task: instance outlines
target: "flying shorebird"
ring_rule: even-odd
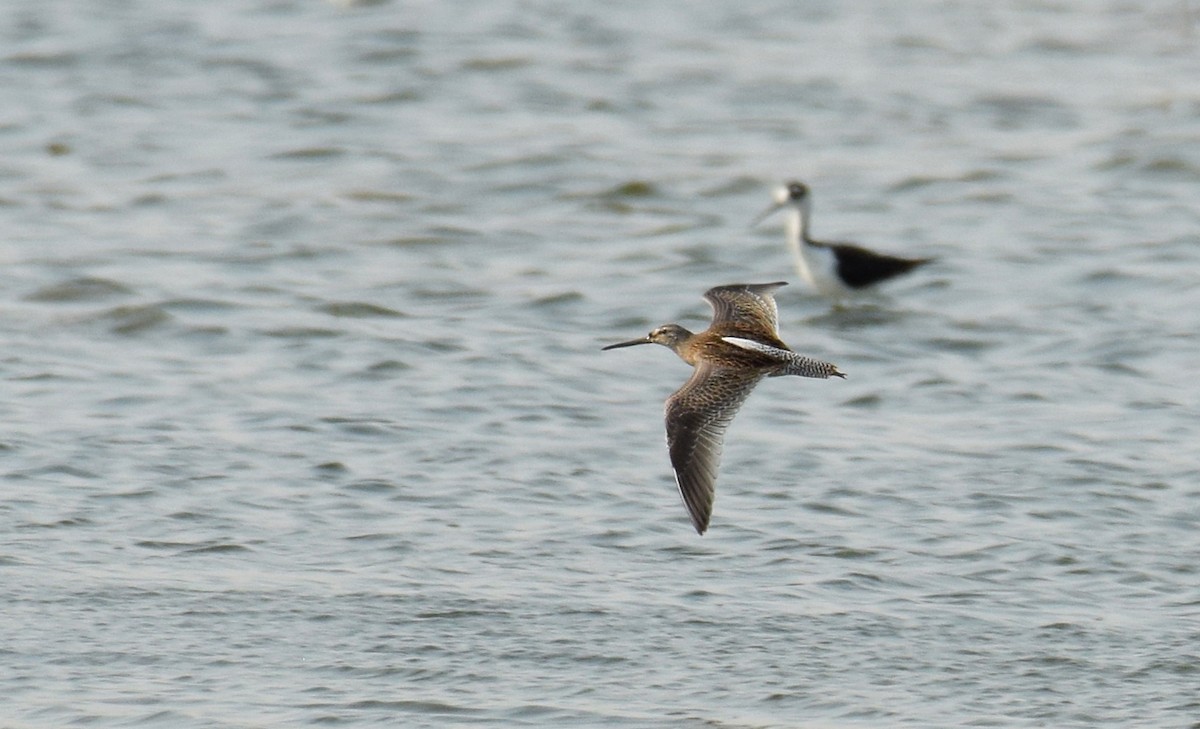
[[[850,243],[816,241],[809,237],[809,222],[811,215],[811,192],[803,182],[793,181],[777,189],[774,194],[775,202],[752,222],[753,227],[779,209],[787,208],[787,233],[788,243],[800,275],[821,294],[837,302],[854,292],[869,288],[879,283],[910,271],[932,260],[928,258],[912,259],[878,253]]]
[[[704,295],[715,311],[709,329],[695,334],[677,324],[661,325],[642,338],[606,346],[604,350],[654,343],[668,347],[695,369],[689,380],[666,400],[665,409],[668,450],[679,490],[697,533],[704,534],[709,524],[715,495],[715,485],[725,430],[756,384],[764,377],[795,375],[817,378],[846,377],[835,365],[795,353],[779,338],[777,328],[778,311],[771,292],[787,283],[780,282],[764,284],[736,284],[711,288]]]

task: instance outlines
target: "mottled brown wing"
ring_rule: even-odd
[[[745,330],[762,330],[777,338],[778,309],[771,292],[787,284],[785,281],[763,284],[738,284],[715,287],[706,292],[704,296],[713,307],[714,315],[712,324],[713,328],[732,327]]]
[[[665,402],[668,450],[680,493],[696,530],[700,535],[706,531],[712,511],[715,494],[715,487],[725,431],[737,412],[757,383],[764,376],[764,372],[722,368],[701,361],[689,380]]]

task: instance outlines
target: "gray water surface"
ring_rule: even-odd
[[[1200,383],[1200,63],[1190,3],[1027,2],[980,4],[425,2],[20,2],[0,14],[0,387],[0,694],[0,726],[807,727],[1198,727],[1200,653]],[[790,280],[779,296],[782,337],[799,351],[838,363],[848,381],[769,379],[757,389],[729,431],[711,531],[696,536],[676,495],[663,443],[661,404],[690,370],[661,347],[599,351],[669,320],[702,329],[710,314],[700,295],[713,284]],[[851,308],[832,310],[793,271],[778,220],[748,228],[775,184],[795,176],[814,188],[814,235],[939,260]]]

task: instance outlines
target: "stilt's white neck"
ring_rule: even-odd
[[[802,242],[806,242],[809,238],[809,202],[804,200],[798,205],[789,206],[786,217],[786,227],[789,240],[798,245]]]
[[[785,219],[788,245],[799,273],[805,281],[824,293],[821,271],[820,249],[808,245],[808,203],[805,199],[798,205],[789,206],[786,212]]]

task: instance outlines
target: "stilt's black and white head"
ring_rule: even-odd
[[[804,201],[809,197],[810,192],[808,186],[801,182],[797,181],[791,181],[776,189],[774,195],[777,202],[781,205],[790,203],[795,204]]]
[[[810,200],[810,191],[807,185],[798,181],[790,181],[776,188],[772,193],[773,203],[752,221],[751,226],[756,226],[775,212],[784,208],[793,208],[806,217]]]

